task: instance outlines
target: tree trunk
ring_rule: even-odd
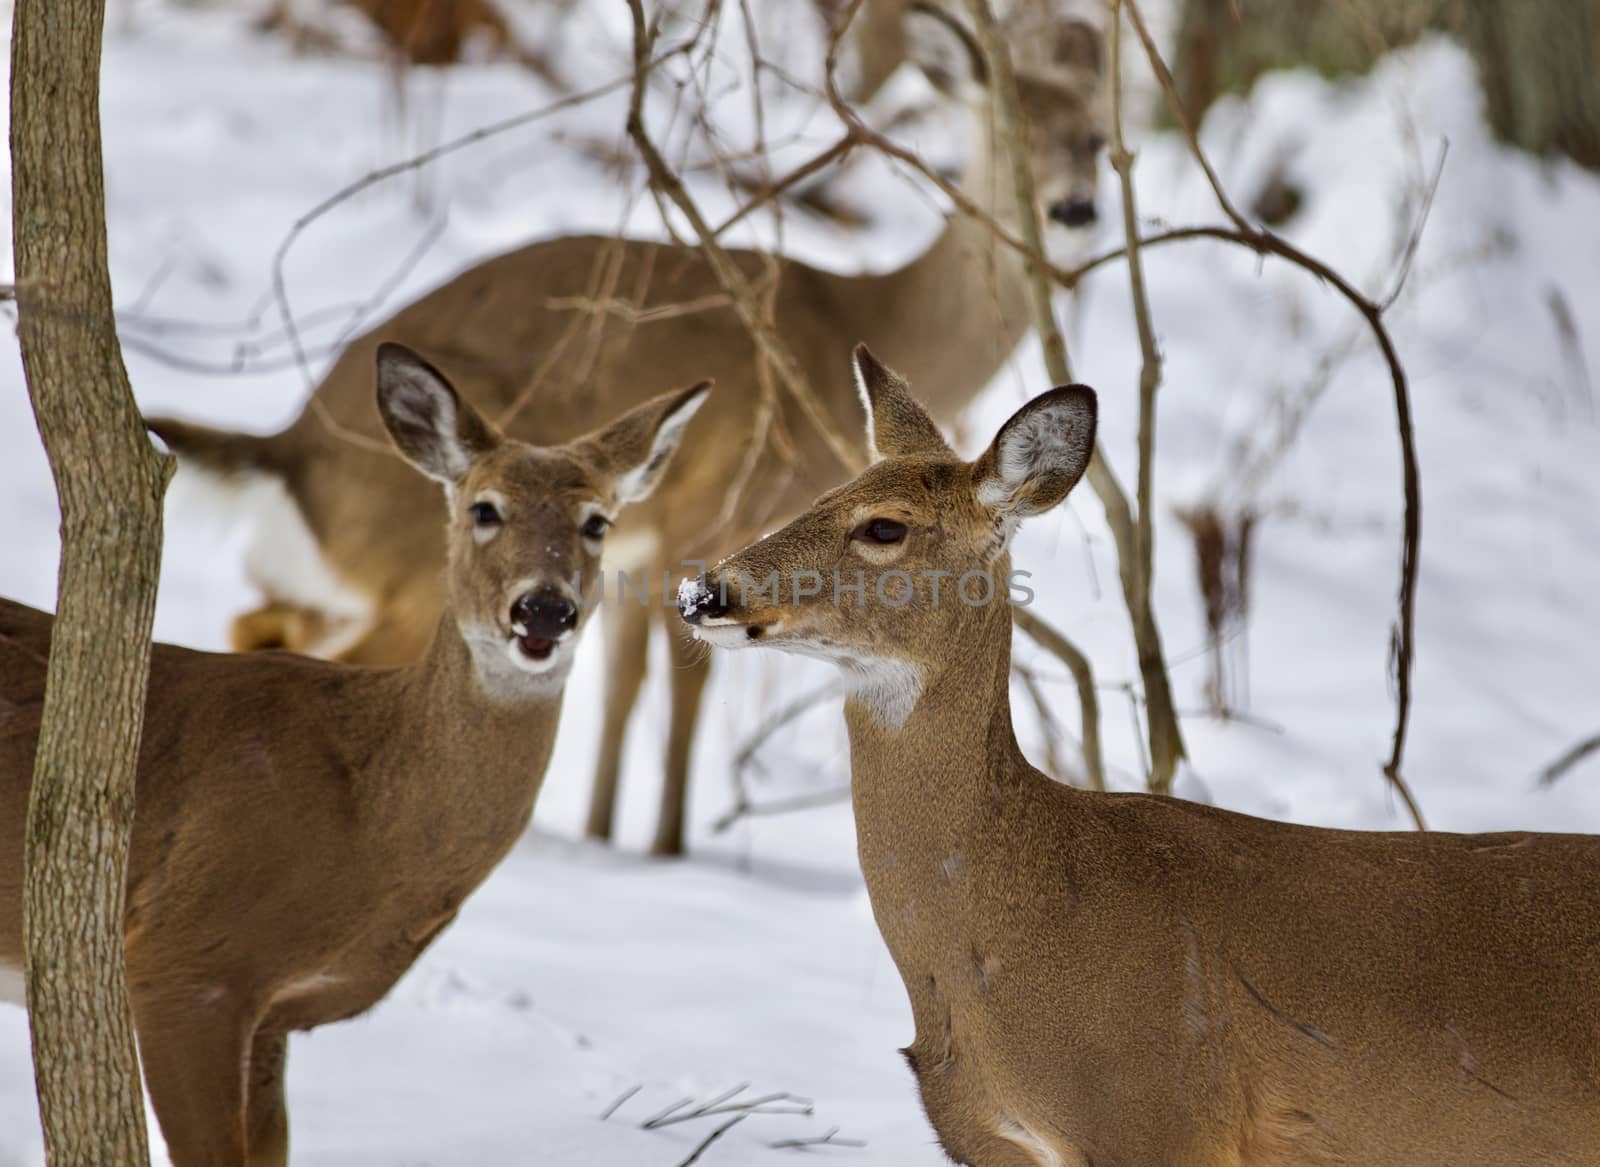
[[[1197,119],[1220,94],[1243,93],[1268,70],[1307,67],[1329,76],[1366,72],[1388,50],[1411,42],[1428,29],[1442,30],[1466,45],[1476,61],[1490,125],[1501,139],[1541,156],[1559,152],[1590,168],[1600,168],[1600,5],[1598,0],[1339,0],[1183,0],[1174,73],[1184,105]]]
[[[161,544],[161,503],[171,463],[151,445],[132,397],[115,332],[107,264],[98,80],[104,0],[16,0],[12,42],[11,87],[15,271],[21,348],[29,393],[60,498],[62,534],[58,603],[29,808],[25,854],[24,935],[30,1028],[46,1150],[50,1164],[144,1164],[148,1158],[137,1055],[126,990],[123,937],[126,865]]]
[[[1501,138],[1538,155],[1560,153],[1591,169],[1600,169],[1600,0],[1522,0],[1514,5],[1502,0],[1461,0],[1461,33],[1478,64],[1490,124]]]

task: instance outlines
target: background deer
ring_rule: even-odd
[[[248,568],[267,601],[233,627],[236,649],[281,646],[357,662],[398,664],[422,652],[445,598],[438,571],[446,546],[427,515],[425,486],[369,437],[380,432],[364,372],[379,338],[397,339],[437,355],[466,399],[527,441],[557,443],[671,386],[711,376],[725,386],[698,420],[697,457],[676,462],[652,500],[632,513],[607,557],[607,570],[681,574],[684,560],[707,560],[794,513],[848,472],[786,394],[769,443],[742,492],[728,495],[759,432],[756,349],[697,249],[599,237],[569,237],[538,243],[473,267],[350,345],[315,392],[314,401],[286,431],[260,439],[156,418],[152,423],[189,470],[210,470],[258,519]],[[1030,326],[1022,263],[980,224],[956,214],[927,252],[897,271],[872,276],[840,276],[789,260],[777,263],[773,306],[777,325],[837,426],[848,432],[855,407],[835,354],[840,332],[858,332],[915,374],[934,413],[948,419],[989,382]],[[1099,62],[1083,63],[1087,26],[1068,23],[1058,31],[1062,68],[1019,80],[1031,127],[1030,152],[1044,209],[1058,225],[1079,226],[1093,220],[1101,119]],[[955,18],[929,6],[908,16],[916,57],[936,86],[973,106],[979,136],[962,189],[999,220],[1015,217],[1007,167],[996,164],[980,51]],[[607,613],[606,701],[588,833],[610,836],[627,723],[645,677],[651,609],[630,602]],[[670,726],[661,812],[652,848],[659,855],[681,852],[691,737],[709,667],[673,623]],[[772,273],[767,256],[743,251],[736,259],[758,286]],[[585,315],[581,307],[610,296],[640,309]]]
[[[1562,835],[1352,832],[1292,826],[1151,795],[1089,793],[1051,782],[1020,754],[1010,719],[1009,538],[1020,520],[1058,505],[1084,471],[1093,450],[1096,398],[1083,386],[1054,389],[1019,410],[974,463],[959,461],[899,378],[858,349],[857,366],[879,462],[774,535],[730,557],[682,595],[682,612],[702,640],[725,649],[761,645],[835,661],[856,684],[846,704],[860,858],[877,922],[908,989],[916,1036],[905,1053],[940,1141],[956,1161],[986,1167],[1377,1164],[1444,1167],[1600,1163],[1600,838]],[[832,588],[835,571],[848,584],[865,575],[865,591]],[[981,604],[978,577],[994,579],[993,599]]]
[[[148,1089],[177,1167],[284,1164],[288,1153],[283,1084],[287,1034],[360,1014],[382,998],[520,836],[530,817],[555,735],[564,685],[599,568],[603,532],[619,507],[649,494],[709,387],[704,384],[648,401],[601,430],[561,446],[540,449],[505,437],[467,404],[431,366],[398,345],[378,348],[379,408],[392,439],[411,464],[444,486],[448,501],[446,599],[431,642],[417,661],[394,669],[362,668],[284,654],[243,657],[155,647],[138,777],[125,917],[128,982]],[[21,989],[23,840],[52,626],[50,615],[0,600],[0,988]]]

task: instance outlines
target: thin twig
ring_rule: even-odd
[[[723,833],[742,818],[767,817],[824,807],[848,801],[851,795],[851,787],[845,786],[812,794],[763,802],[740,801],[712,824],[713,833]]]
[[[600,1121],[606,1121],[623,1105],[642,1090],[642,1084],[635,1084],[620,1095],[609,1105],[605,1108],[599,1116]]]
[[[707,1149],[730,1130],[749,1116],[743,1114],[739,1114],[711,1132],[686,1158],[680,1161],[677,1167],[689,1167],[700,1159]]]
[[[1542,786],[1550,786],[1592,753],[1600,752],[1600,732],[1593,736],[1580,742],[1544,768],[1539,775],[1538,784]]]
[[[839,1127],[835,1126],[820,1136],[774,1140],[766,1145],[772,1149],[788,1149],[807,1150],[817,1147],[829,1146],[853,1148],[864,1148],[868,1145],[865,1140],[838,1137]]]
[[[1123,129],[1122,16],[1121,0],[1113,0],[1111,18],[1111,163],[1119,178],[1132,307],[1141,351],[1139,382],[1138,461],[1136,472],[1135,544],[1137,593],[1131,616],[1154,623],[1151,590],[1153,575],[1154,506],[1153,493],[1155,418],[1155,400],[1162,373],[1162,361],[1155,337],[1138,240],[1137,211],[1132,174],[1134,158],[1127,146]],[[1177,762],[1184,755],[1180,736],[1175,748],[1161,739],[1158,724],[1178,733],[1178,720],[1168,690],[1153,690],[1146,679],[1148,733],[1150,737],[1152,768],[1147,781],[1153,793],[1169,794]],[[1166,705],[1158,711],[1154,703],[1158,700]]]
[[[734,767],[741,770],[750,764],[756,752],[772,734],[810,710],[832,699],[844,695],[844,682],[836,680],[820,686],[783,706],[747,737],[735,756]]]
[[[1072,273],[1053,264],[1040,247],[1031,246],[981,207],[948,178],[926,163],[918,154],[899,145],[866,124],[859,112],[841,95],[836,78],[839,56],[845,34],[865,0],[851,0],[849,5],[831,31],[825,62],[825,96],[835,114],[862,145],[868,145],[886,157],[907,166],[933,185],[950,200],[957,211],[979,222],[998,240],[1038,267],[1063,286],[1072,287]]]
[[[684,1109],[693,1100],[689,1098],[682,1099],[640,1124],[641,1129],[653,1130],[676,1124],[724,1114],[796,1115],[809,1117],[815,1109],[810,1099],[780,1091],[739,1102],[731,1101],[750,1087],[748,1083],[742,1083],[691,1109]]]
[[[1033,175],[1023,144],[1030,132],[1024,121],[1008,48],[986,0],[965,0],[988,68],[1001,139],[1005,145],[1014,199],[1019,209],[1028,208],[1019,215],[1021,237],[1031,254],[1043,256],[1042,230],[1037,211],[1037,199]],[[1028,284],[1035,320],[1044,346],[1046,365],[1054,372],[1059,368],[1062,380],[1071,380],[1070,365],[1063,335],[1054,318],[1052,286],[1043,265],[1030,258],[1027,264]]]
[[[1449,142],[1447,138],[1441,142],[1439,155],[1433,174],[1424,195],[1423,202],[1412,228],[1391,290],[1379,303],[1379,312],[1387,312],[1397,300],[1404,288],[1412,268],[1439,186],[1448,154]]]
[[[854,129],[848,129],[844,135],[827,148],[777,179],[768,181],[754,196],[712,230],[713,238],[720,239],[733,227],[766,204],[776,199],[786,191],[844,158],[860,141]]]
[[[787,390],[847,472],[854,473],[865,465],[864,451],[841,435],[808,383],[803,370],[773,326],[770,316],[761,310],[757,291],[724,249],[680,179],[665,160],[646,129],[643,117],[643,103],[648,76],[659,60],[650,56],[650,36],[641,0],[628,0],[633,22],[634,76],[626,128],[644,160],[652,187],[679,209],[697,236],[709,268],[734,301],[734,309],[760,352],[764,353],[781,385]]]
[[[1569,302],[1559,286],[1551,284],[1547,290],[1546,299],[1562,348],[1563,357],[1566,364],[1573,397],[1584,406],[1588,416],[1593,419],[1595,412],[1595,396],[1588,370],[1588,364],[1579,330]]]
[[[1153,768],[1146,771],[1151,789],[1165,793],[1184,750],[1181,731],[1175,716],[1163,651],[1143,577],[1137,523],[1126,493],[1098,443],[1086,475],[1101,503],[1117,549],[1119,577],[1134,634],[1143,684],[1147,693],[1146,717]],[[1042,233],[1025,146],[1027,134],[1009,53],[987,0],[966,0],[987,65],[1000,122],[1000,137],[1009,159],[1017,215],[1021,223],[1026,254],[1040,253]],[[1030,260],[1030,287],[1035,327],[1042,339],[1047,370],[1052,380],[1062,384],[1073,380],[1065,344],[1054,316],[1045,262]],[[1079,662],[1066,662],[1076,678],[1090,677],[1086,684],[1080,679],[1080,701],[1085,711],[1090,707],[1083,691],[1094,689],[1088,660],[1079,654]],[[1086,754],[1091,740],[1098,746],[1098,733],[1085,730]]]
[[[669,1116],[681,1110],[693,1101],[693,1097],[684,1097],[671,1104],[667,1107],[641,1122],[641,1129],[653,1129],[667,1120]]]
[[[716,1113],[716,1108],[736,1097],[749,1088],[750,1083],[743,1082],[706,1101],[694,1110],[678,1117],[669,1119],[663,1118],[659,1121],[647,1125],[652,1127],[660,1125],[669,1125],[675,1122],[692,1120],[710,1113]]]
[[[1100,716],[1098,696],[1091,667],[1087,657],[1066,636],[1026,608],[1014,606],[1012,611],[1015,625],[1044,649],[1062,661],[1071,673],[1079,695],[1082,749],[1087,783],[1092,790],[1106,790],[1100,733]]]
[[[1038,676],[1033,670],[1013,659],[1010,672],[1019,680],[1033,705],[1041,724],[1046,772],[1060,781],[1068,781],[1066,771],[1061,761],[1059,744],[1063,733]]]

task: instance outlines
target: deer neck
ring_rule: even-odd
[[[929,875],[976,838],[985,837],[984,823],[1022,796],[1032,775],[1017,746],[1011,720],[1009,693],[1011,619],[1009,605],[1001,603],[978,608],[940,652],[942,663],[924,671],[917,700],[900,723],[884,716],[882,706],[854,695],[845,704],[851,750],[853,799],[861,861],[870,886]]]
[[[1025,262],[981,221],[955,209],[931,247],[904,267],[883,275],[860,279],[854,289],[860,302],[854,317],[865,323],[863,337],[917,387],[918,397],[939,420],[950,419],[990,382],[1032,327]],[[1012,185],[983,133],[978,149],[960,184],[963,194],[1014,233],[1015,205]]]
[[[506,846],[527,822],[550,756],[561,709],[565,673],[525,678],[519,686],[501,672],[484,670],[447,607],[427,652],[414,664],[397,669],[387,729],[404,772],[420,775],[415,782],[402,784],[401,805],[413,795],[431,814],[474,815],[503,825],[510,833]],[[459,796],[451,797],[449,787],[459,787]]]

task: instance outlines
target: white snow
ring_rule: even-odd
[[[686,577],[680,580],[676,595],[678,608],[685,617],[694,615],[702,604],[711,598],[712,593],[699,578]]]
[[[588,634],[572,676],[561,735],[531,833],[389,998],[369,1016],[294,1039],[288,1078],[296,1164],[672,1166],[713,1128],[711,1118],[644,1130],[641,1121],[685,1096],[705,1100],[737,1085],[812,1098],[814,1115],[752,1117],[706,1153],[704,1165],[794,1162],[770,1142],[839,1130],[867,1147],[826,1151],[839,1161],[914,1167],[943,1163],[897,1049],[913,1036],[900,982],[872,924],[846,803],[711,829],[730,803],[732,758],[764,715],[831,678],[827,666],[753,651],[718,660],[697,744],[689,861],[661,865],[638,856],[651,831],[667,715],[663,645],[629,743],[617,851],[579,842],[600,701],[601,636]],[[1562,162],[1543,164],[1494,145],[1482,124],[1468,58],[1437,41],[1385,61],[1369,80],[1339,84],[1285,74],[1213,112],[1204,133],[1224,180],[1242,204],[1279,159],[1308,195],[1288,233],[1376,294],[1385,292],[1442,140],[1451,143],[1444,178],[1392,326],[1411,378],[1424,489],[1416,699],[1405,773],[1436,828],[1600,830],[1600,761],[1540,790],[1532,774],[1599,722],[1600,440],[1593,386],[1600,380],[1600,180]],[[1399,554],[1399,469],[1390,386],[1358,319],[1336,295],[1297,271],[1208,244],[1181,244],[1146,255],[1155,317],[1166,363],[1158,440],[1158,606],[1180,706],[1199,711],[1207,668],[1189,541],[1173,510],[1208,500],[1241,502],[1240,480],[1327,364],[1332,373],[1290,453],[1260,479],[1250,633],[1229,651],[1249,661],[1247,721],[1189,719],[1182,793],[1268,816],[1344,826],[1402,829],[1407,823],[1379,775],[1393,715],[1386,669]],[[416,122],[433,119],[450,136],[548,99],[517,69],[485,66],[412,82],[409,119],[396,117],[382,67],[291,57],[246,32],[248,14],[150,4],[108,29],[103,106],[112,269],[131,375],[144,407],[268,431],[292,418],[306,392],[268,298],[273,251],[296,218],[340,186],[411,151]],[[659,233],[651,200],[631,198],[579,142],[620,140],[622,94],[444,158],[426,173],[377,186],[313,225],[288,256],[287,285],[315,372],[362,312],[382,314],[463,265],[529,238],[587,229]],[[1045,616],[1071,632],[1099,668],[1108,763],[1116,786],[1134,786],[1140,759],[1120,685],[1138,676],[1100,509],[1084,488],[1068,510],[1024,524],[1013,549]],[[13,345],[0,354],[0,594],[52,606],[57,512]],[[156,632],[166,640],[215,649],[248,596],[239,534],[173,510]],[[1133,483],[1138,361],[1124,268],[1094,276],[1069,312],[1075,376],[1101,390],[1101,437],[1125,483]],[[936,208],[875,163],[846,186],[895,210],[863,238],[788,216],[785,246],[843,269],[898,262],[933,234]],[[835,701],[797,720],[765,746],[748,782],[759,801],[839,788],[848,776],[842,724]],[[23,1012],[0,1007],[0,1165],[42,1163]],[[1220,222],[1205,186],[1171,137],[1139,143],[1140,213],[1166,223]],[[1022,399],[1046,387],[1031,343],[968,416],[956,439],[974,455]],[[622,72],[613,29],[594,24],[573,51],[604,76]],[[1061,667],[1018,639],[1072,730],[1077,701]],[[784,155],[795,160],[834,132],[798,104],[768,114],[810,135]],[[1101,245],[1120,221],[1109,172],[1102,184]],[[1577,320],[1583,353],[1562,344],[1552,302]],[[1040,759],[1038,718],[1017,702],[1023,745]],[[724,99],[735,138],[748,131],[748,100]],[[695,188],[715,218],[732,204],[713,182]],[[634,1086],[640,1088],[605,1122],[600,1112]]]

